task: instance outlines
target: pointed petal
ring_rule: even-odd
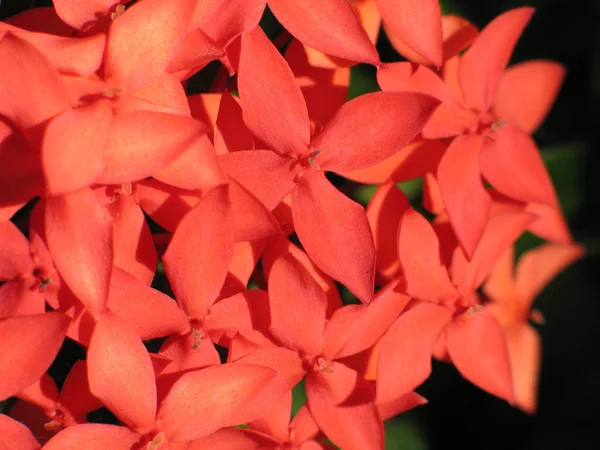
[[[540,219],[531,224],[528,230],[534,234],[542,238],[558,244],[568,245],[573,243],[573,239],[566,219],[560,207],[552,207],[540,204],[531,203],[526,206],[526,211],[536,214]]]
[[[431,371],[431,358],[434,345],[439,335],[451,319],[452,315],[452,309],[424,302],[416,304],[398,318],[382,338],[380,342],[377,370],[377,403],[384,403],[392,401],[411,391],[427,379]]]
[[[301,263],[290,254],[286,254],[277,259],[273,264],[268,278],[271,318],[270,332],[285,346],[302,354],[313,355],[319,354],[321,350],[321,338],[325,324],[325,314],[327,306],[327,297],[319,285]]]
[[[112,118],[112,105],[110,101],[105,99],[63,113],[51,120],[45,130],[42,145],[42,162],[49,195],[58,195],[91,186],[104,170],[105,166],[103,154]]]
[[[469,107],[481,113],[487,112],[493,105],[504,71],[519,37],[533,14],[534,9],[530,7],[523,7],[510,10],[497,17],[485,27],[461,59],[459,70],[459,82],[466,102]]]
[[[269,0],[268,4],[273,13],[284,26],[288,30],[303,43],[322,52],[346,59],[376,65],[380,64],[377,52],[361,24],[358,16],[346,0],[329,0],[325,2],[318,0],[306,0],[300,3],[290,0]]]
[[[443,62],[441,11],[438,0],[377,0],[377,4],[387,28],[411,49],[427,60],[428,64],[440,67]]]
[[[447,348],[452,361],[463,376],[468,380],[482,389],[511,403],[514,401],[512,380],[510,363],[504,330],[494,315],[487,308],[479,311],[469,311],[451,322],[447,329]]]
[[[292,404],[292,389],[283,395],[271,405],[267,406],[268,412],[260,418],[249,423],[248,426],[252,429],[273,437],[282,442],[289,440],[290,434],[290,420]]]
[[[192,17],[195,6],[195,0],[177,0],[166,2],[159,0],[146,0],[145,2],[131,6],[110,25],[106,53],[105,69],[108,78],[116,87],[120,87],[129,92],[134,92],[148,83],[166,69],[169,62],[183,41]]]
[[[503,76],[499,86],[495,104],[493,109],[496,116],[509,121],[519,126],[527,133],[532,134],[544,120],[551,108],[559,92],[566,74],[566,67],[558,62],[543,60],[534,60],[517,64],[507,69]]]
[[[436,171],[440,160],[446,149],[446,145],[440,141],[436,140],[426,140],[416,139],[386,160],[367,168],[349,172],[339,172],[338,174],[346,178],[365,184],[384,184],[388,179],[398,182],[406,181],[423,176],[428,173]]]
[[[241,242],[234,244],[232,260],[227,276],[219,297],[228,297],[241,292],[245,290],[252,274],[257,265],[258,261],[262,254],[268,240],[261,240],[252,242]]]
[[[108,448],[116,450],[128,450],[134,447],[140,439],[140,436],[127,428],[121,426],[93,423],[81,424],[65,428],[44,445],[44,450],[76,450],[84,448],[90,450],[104,450]]]
[[[536,144],[531,137],[515,125],[508,123],[501,126],[490,135],[490,139],[485,139],[482,148],[480,158],[481,173],[497,190],[505,195],[525,202],[540,203],[550,206],[557,207],[557,200],[553,185]]]
[[[0,368],[0,399],[5,399],[23,390],[39,379],[49,367],[59,350],[64,340],[69,322],[68,317],[60,313],[49,312],[43,314],[8,318],[0,320],[0,351],[4,359],[9,364],[3,364]]]
[[[90,412],[103,406],[102,402],[91,394],[88,378],[87,362],[83,360],[77,360],[67,376],[61,389],[60,398],[60,404],[65,408],[74,416]]]
[[[347,99],[350,80],[350,67],[336,67],[327,56],[315,50],[310,49],[297,40],[292,40],[287,47],[284,54],[287,61],[295,75],[306,102],[310,120],[315,130],[320,130],[335,114]],[[309,55],[320,57],[326,65],[329,60],[329,67],[325,68],[317,66],[317,63],[311,61]]]
[[[279,223],[264,205],[249,191],[236,181],[232,179],[229,184],[229,189],[235,228],[234,233],[235,242],[255,241],[273,236],[281,232]]]
[[[99,204],[93,192],[87,189],[74,193],[46,199],[45,215],[46,233],[49,249],[61,277],[81,302],[85,304],[94,315],[99,314],[104,310],[108,295],[109,284],[113,265],[113,222],[111,216],[103,206]]]
[[[224,364],[219,366],[209,367],[204,369],[186,373],[179,378],[175,383],[161,404],[157,416],[157,427],[165,432],[169,441],[174,443],[189,441],[203,437],[219,429],[228,421],[231,416],[241,409],[266,387],[276,375],[275,371],[266,367],[244,364]]]
[[[407,411],[428,403],[427,399],[426,399],[415,392],[411,392],[402,395],[396,399],[385,403],[378,403],[377,406],[379,413],[384,421],[386,420]]]
[[[253,0],[235,1],[229,0],[227,1],[219,1],[217,7],[212,9],[211,14],[205,14],[202,20],[198,21],[198,14],[205,2],[198,2],[196,9],[195,19],[193,23],[202,28],[216,43],[224,48],[235,38],[240,35],[244,34],[257,27],[265,9],[266,0]]]
[[[483,291],[490,300],[496,303],[505,304],[506,302],[511,303],[515,291],[514,268],[515,253],[513,245],[502,254],[495,264],[483,287]]]
[[[274,150],[284,153],[303,153],[308,146],[310,139],[310,125],[305,102],[291,69],[277,50],[269,41],[261,29],[258,27],[252,31],[243,35],[238,83],[245,122],[255,135],[270,146]]]
[[[380,290],[372,301],[367,305],[355,305],[355,313],[347,306],[338,310],[327,323],[323,336],[323,354],[330,359],[338,359],[359,353],[373,346],[384,334],[392,323],[407,305],[411,298],[398,291],[396,282],[392,282]]]
[[[177,52],[171,60],[167,69],[169,73],[174,73],[179,80],[185,80],[206,66],[209,62],[217,60],[225,55],[223,49],[217,46],[205,33],[203,29],[198,28],[187,33]]]
[[[226,179],[218,163],[216,152],[207,135],[201,136],[192,146],[176,159],[158,173],[154,175],[154,178],[167,184],[185,189],[192,190],[201,189],[208,190],[220,184],[224,184]]]
[[[375,246],[377,253],[376,264],[377,272],[385,278],[390,279],[394,278],[400,275],[400,264],[398,258],[398,253],[397,246],[389,244],[397,241],[399,223],[401,218],[404,213],[410,206],[408,199],[402,191],[391,181],[390,180],[378,187],[371,198],[367,207],[366,212],[373,234]]]
[[[241,150],[250,150],[254,148],[254,136],[244,122],[242,109],[238,102],[226,89],[221,97],[218,109],[218,115],[216,119],[216,124],[214,140],[215,152],[219,155]]]
[[[266,150],[252,150],[248,151],[240,151],[223,155],[219,158],[219,162],[224,171],[259,199],[269,210],[273,210],[281,201],[295,186],[295,178],[298,170],[295,165],[296,160],[281,156],[274,152]]]
[[[85,31],[94,26],[97,21],[108,23],[108,19],[109,11],[116,5],[120,3],[120,0],[93,0],[87,1],[83,4],[77,0],[54,0],[53,2],[56,13],[63,21],[72,27],[79,30]]]
[[[253,330],[266,333],[270,323],[270,319],[269,298],[266,291],[259,289],[252,289],[237,294],[219,301],[211,307],[210,314],[205,320],[204,330],[208,333],[213,341],[225,347],[230,347],[230,341],[238,332],[242,333],[249,332]]]
[[[115,267],[112,275],[109,299],[107,305],[109,309],[132,327],[142,340],[146,340],[178,334],[189,329],[189,323],[185,314],[170,297],[144,284],[123,270]]]
[[[327,296],[328,302],[326,314],[326,318],[330,319],[333,313],[343,305],[339,292],[334,280],[317,267],[305,252],[295,245],[288,238],[282,237],[270,239],[269,245],[262,256],[261,261],[262,267],[265,274],[268,278],[273,264],[281,255],[290,254],[299,261],[310,274],[313,279],[319,284]]]
[[[165,269],[179,305],[192,318],[203,318],[210,306],[214,303],[226,277],[233,252],[233,218],[229,200],[228,187],[224,185],[213,189],[203,196],[199,203],[186,215],[177,228],[163,257]]]
[[[424,66],[416,66],[410,62],[386,63],[377,71],[377,80],[383,91],[413,91],[431,95],[442,102],[422,129],[423,136],[429,139],[457,136],[477,125],[477,118],[475,114],[463,106],[454,96],[438,75],[430,69]]]
[[[338,406],[344,401],[344,397],[350,396],[353,389],[357,386],[359,375],[342,364],[334,363],[331,374],[311,373],[306,382],[306,391],[309,409],[316,422],[322,430],[333,443],[341,448],[351,450],[381,450],[384,446],[383,423],[373,402],[365,402],[346,406]]]
[[[279,347],[255,351],[248,355],[237,360],[235,364],[250,364],[258,366],[263,366],[277,371],[277,375],[255,398],[227,420],[227,425],[246,423],[261,418],[272,406],[275,402],[284,396],[291,393],[291,389],[301,381],[304,377],[306,372],[301,357],[294,351]],[[289,408],[286,420],[286,425],[289,424]]]
[[[470,261],[467,260],[463,252],[458,248],[454,252],[451,269],[453,283],[457,286],[460,292],[466,297],[472,294],[483,282],[489,275],[496,262],[502,255],[537,217],[530,213],[518,211],[505,211],[494,216],[489,220],[480,242]]]
[[[30,269],[33,263],[30,254],[29,241],[13,223],[8,220],[6,221],[0,221],[0,281],[16,279],[19,275],[24,274]]]
[[[187,450],[227,450],[231,449],[240,450],[254,450],[269,449],[279,444],[278,442],[269,437],[257,432],[248,429],[234,428],[223,428],[209,435],[191,442]]]
[[[113,218],[114,224],[114,265],[126,271],[147,285],[150,285],[154,277],[157,261],[157,253],[153,242],[151,233],[143,213],[139,205],[135,200],[134,195],[129,195],[119,190],[112,196],[114,188],[108,186],[100,197],[107,204],[107,208]]]
[[[56,68],[33,45],[9,32],[0,37],[0,59],[6,67],[11,67],[11,70],[4,70],[0,72],[0,90],[3,94],[0,103],[0,113],[12,121],[20,130],[25,130],[69,109],[70,105],[67,93]]]
[[[160,112],[177,115],[190,116],[190,108],[184,88],[180,81],[174,76],[167,73],[163,73],[157,77],[151,82],[132,94],[123,97],[116,103],[115,113],[119,114],[141,110]]]
[[[371,166],[388,158],[408,144],[421,130],[441,102],[428,95],[410,92],[376,92],[360,96],[343,105],[338,112],[312,142],[311,147],[322,152],[317,157],[318,164],[324,169],[330,171],[351,171]],[[375,124],[372,119],[375,116],[379,118]]]
[[[38,442],[29,429],[22,423],[12,419],[4,414],[0,414],[0,446],[7,449],[12,448],[16,450],[37,450],[41,448]]]
[[[479,31],[476,27],[467,20],[462,17],[453,14],[450,14],[442,16],[442,20],[444,60],[447,60],[457,55],[468,47],[478,35]]]
[[[144,212],[147,214],[163,228],[170,232],[174,232],[183,217],[200,201],[202,194],[200,191],[188,191],[165,184],[152,179],[136,182],[136,188],[140,201],[140,205]]]
[[[523,297],[524,302],[523,307],[530,307],[533,301],[556,275],[584,255],[584,249],[578,245],[566,245],[546,244],[524,254],[519,261],[516,272],[516,287]]]
[[[144,179],[161,171],[189,149],[196,145],[198,140],[205,134],[206,129],[202,123],[194,119],[171,114],[143,111],[136,111],[115,116],[106,145],[104,154],[106,170],[97,182],[101,184],[124,184]]]
[[[107,313],[96,323],[88,350],[87,361],[89,383],[92,394],[102,401],[110,411],[133,430],[147,430],[153,426],[156,412],[156,385],[152,363],[146,349],[137,333],[121,319],[111,313]]]
[[[440,249],[438,237],[432,227],[423,216],[411,208],[406,211],[401,219],[398,234],[398,254],[406,282],[406,293],[412,297],[435,303],[449,303],[455,300],[459,295],[449,278],[447,269],[443,266],[440,256]]]
[[[505,329],[513,380],[515,401],[515,406],[517,406],[527,413],[534,414],[537,408],[539,375],[541,362],[542,343],[538,333],[529,323],[524,325]]]
[[[487,222],[491,205],[491,200],[482,183],[479,162],[483,138],[475,133],[456,137],[448,148],[438,167],[437,176],[442,195],[452,227],[461,246],[469,258],[472,256],[484,230]]]
[[[375,249],[369,224],[364,209],[340,193],[322,174],[312,170],[307,170],[292,193],[293,217],[298,236],[307,253],[319,268],[349,288],[362,302],[367,303],[372,299],[375,267]]]

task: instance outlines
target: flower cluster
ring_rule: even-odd
[[[451,363],[470,382],[530,413],[535,411],[541,344],[529,320],[543,319],[531,303],[553,276],[582,255],[582,248],[573,243],[552,184],[532,135],[547,114],[562,84],[565,68],[553,61],[529,61],[506,68],[515,44],[534,12],[530,7],[507,11],[480,30],[459,16],[442,16],[437,0],[137,0],[54,0],[54,7],[29,10],[0,24],[0,355],[0,400],[17,397],[8,415],[0,415],[0,447],[18,450],[109,449],[328,449],[384,449],[383,420],[427,402],[413,390],[429,377],[432,357]],[[375,66],[380,90],[347,101],[351,66],[361,62]],[[47,372],[67,338],[77,342],[86,358],[76,362],[60,387]],[[353,182],[379,185],[365,209],[338,190],[328,171]],[[209,93],[186,95],[188,80],[213,60],[222,63]],[[375,44],[381,25],[405,62],[381,63]],[[549,241],[515,261],[513,243],[527,230]],[[285,30],[271,42],[258,24],[267,5]],[[423,176],[423,199],[411,204],[396,183]],[[307,401],[290,422],[292,388],[304,379]],[[89,412],[106,407],[121,424],[88,423]],[[162,338],[158,352],[149,352],[143,341]],[[357,302],[341,302],[340,286],[355,295]],[[156,272],[169,280],[156,289]]]

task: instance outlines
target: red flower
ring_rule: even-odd
[[[238,81],[245,121],[256,136],[274,150],[252,150],[231,153],[222,157],[221,162],[226,172],[256,195],[270,209],[275,208],[286,194],[292,192],[292,212],[296,231],[309,256],[324,271],[347,286],[365,303],[372,299],[374,268],[374,251],[372,239],[364,211],[356,204],[338,192],[324,177],[323,171],[348,171],[370,166],[394,154],[414,137],[438,105],[431,97],[410,93],[375,93],[362,96],[344,105],[316,137],[310,139],[310,125],[305,102],[289,68],[261,30],[257,29],[243,37]],[[370,128],[371,114],[377,114],[381,119],[375,128]],[[265,76],[265,67],[269,67],[269,77]]]

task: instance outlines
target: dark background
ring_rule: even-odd
[[[538,328],[543,338],[543,357],[538,413],[532,417],[485,393],[463,380],[453,367],[435,362],[433,375],[418,391],[430,400],[430,404],[388,421],[386,427],[387,449],[432,450],[452,448],[471,449],[587,449],[600,448],[597,432],[600,413],[600,275],[598,270],[600,254],[600,222],[597,217],[600,207],[599,141],[600,113],[600,0],[494,0],[442,0],[444,11],[460,14],[481,28],[496,16],[511,8],[528,5],[536,7],[537,11],[518,44],[512,62],[541,58],[556,60],[568,66],[566,81],[551,113],[535,136],[556,186],[560,200],[575,238],[587,248],[587,256],[554,279],[538,298],[535,305],[546,317],[546,324]],[[50,1],[28,0],[1,0],[0,20],[31,7],[51,5]],[[353,93],[373,89],[374,68],[361,66],[353,69]],[[401,60],[382,34],[377,45],[383,61]],[[536,240],[527,235],[518,244],[520,250],[536,244]],[[7,70],[0,60],[0,70]]]

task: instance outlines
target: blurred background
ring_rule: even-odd
[[[417,390],[431,403],[386,422],[387,450],[435,450],[456,447],[463,449],[598,449],[597,421],[600,417],[600,259],[600,132],[600,0],[494,0],[442,0],[443,12],[460,14],[481,28],[502,12],[521,6],[535,6],[536,12],[517,45],[512,62],[543,58],[562,62],[568,69],[566,80],[554,107],[535,137],[554,182],[575,239],[585,246],[587,255],[552,281],[538,298],[535,304],[547,321],[539,328],[543,341],[543,355],[538,413],[534,416],[529,416],[464,381],[452,366],[434,362],[433,376]],[[377,89],[374,67],[361,65],[352,69],[351,96]],[[0,0],[0,20],[29,8],[52,5],[50,0]],[[401,60],[382,32],[377,45],[383,62]],[[540,243],[528,234],[519,241],[518,248],[521,252]],[[354,191],[354,199],[366,203],[373,187],[364,187]],[[419,182],[402,185],[409,196],[419,195]],[[302,389],[297,389],[296,405],[302,402]],[[0,70],[9,70],[0,61]]]

